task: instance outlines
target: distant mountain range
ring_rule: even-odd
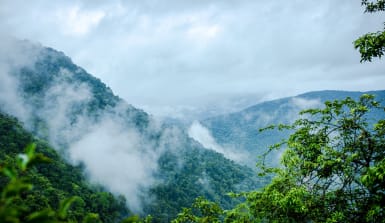
[[[229,114],[212,117],[199,122],[208,129],[218,144],[223,147],[233,152],[248,153],[244,162],[253,167],[258,157],[267,150],[268,146],[277,143],[282,139],[288,137],[289,133],[288,131],[281,132],[276,130],[261,132],[258,130],[272,124],[287,124],[291,123],[299,117],[298,114],[302,109],[316,108],[322,106],[325,101],[344,99],[350,97],[357,100],[363,94],[372,94],[376,96],[376,100],[380,101],[385,106],[385,91],[352,92],[346,91],[334,91],[329,90],[323,91],[311,92],[292,97],[289,97],[276,100],[268,101],[249,107],[241,111]],[[369,115],[374,119],[384,118],[382,114],[373,112]],[[270,162],[277,163],[279,158],[278,153],[270,157]]]

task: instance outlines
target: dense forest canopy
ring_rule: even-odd
[[[71,208],[66,215],[66,219],[81,222],[86,219],[88,213],[96,215],[103,222],[115,222],[120,219],[129,214],[124,197],[116,197],[112,194],[107,192],[102,188],[97,186],[92,186],[84,177],[81,168],[67,164],[46,142],[36,139],[22,127],[20,123],[14,118],[0,112],[0,152],[1,168],[0,187],[2,191],[0,203],[0,222],[39,222],[26,220],[34,214],[43,211],[49,216],[52,210],[58,210],[62,202],[66,199],[76,196]],[[32,150],[24,156],[23,161],[28,162],[28,167],[21,168],[19,162],[20,154],[24,153],[24,148],[36,147],[36,153],[41,156],[35,155]],[[29,166],[34,161],[35,165]]]

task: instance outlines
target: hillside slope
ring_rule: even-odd
[[[37,152],[41,153],[50,158],[51,162],[37,165],[28,175],[30,181],[34,186],[31,191],[23,195],[22,199],[17,201],[19,206],[27,206],[25,213],[29,213],[50,207],[57,210],[61,201],[71,196],[77,196],[81,199],[76,202],[69,213],[69,217],[81,222],[87,213],[97,213],[103,222],[114,222],[128,215],[124,197],[115,198],[113,194],[107,192],[100,187],[90,185],[84,177],[82,173],[82,169],[68,164],[58,155],[56,151],[43,141],[35,139],[31,134],[26,131],[16,119],[0,112],[0,155],[1,165],[7,164],[12,166],[15,161],[17,154],[23,153],[26,146],[31,143],[37,144]],[[2,190],[7,181],[5,177],[1,175],[0,180],[0,187]],[[21,217],[24,217],[22,212]]]
[[[0,66],[3,70],[0,82],[0,110],[17,117],[29,131],[40,138],[49,142],[70,164],[84,166],[84,172],[90,181],[101,185],[116,195],[124,195],[130,208],[133,212],[153,215],[156,222],[166,222],[174,217],[184,206],[190,205],[197,196],[205,196],[220,202],[224,207],[232,205],[225,193],[232,191],[255,189],[265,183],[256,178],[252,170],[226,159],[223,155],[207,149],[187,136],[184,130],[176,126],[164,125],[155,121],[145,112],[130,105],[112,93],[110,89],[98,79],[89,74],[83,69],[75,65],[70,59],[60,52],[24,41],[11,41],[0,57]]]

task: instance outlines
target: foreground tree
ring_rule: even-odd
[[[325,107],[321,109],[312,109],[301,112],[303,117],[290,126],[278,126],[294,130],[294,132],[287,141],[273,146],[271,150],[286,145],[286,149],[282,157],[282,168],[264,168],[268,172],[274,172],[276,176],[270,185],[263,190],[244,194],[253,216],[261,221],[267,218],[269,221],[286,222],[381,222],[385,217],[383,204],[385,203],[385,120],[373,121],[373,114],[384,116],[384,110],[372,95],[363,95],[358,102],[348,98],[344,100],[325,103]],[[369,117],[368,113],[371,109],[373,113]]]
[[[27,172],[37,163],[49,162],[52,160],[40,153],[35,153],[36,144],[30,144],[26,149],[26,153],[19,154],[16,159],[16,164],[0,165],[0,173],[4,175],[8,178],[8,182],[5,184],[4,188],[0,188],[0,222],[7,223],[17,223],[21,222],[32,223],[55,223],[76,222],[68,214],[72,205],[81,198],[75,196],[61,200],[58,210],[48,207],[35,211],[30,211],[29,207],[21,202],[20,201],[25,198],[28,193],[32,190],[33,186],[30,182]],[[93,213],[84,213],[83,223],[94,222],[100,222],[98,215]]]
[[[300,113],[303,116],[292,125],[271,126],[266,129],[288,129],[294,132],[287,140],[272,146],[266,154],[277,149],[283,149],[283,153],[280,167],[270,168],[265,166],[263,162],[260,166],[263,171],[261,175],[271,174],[275,176],[270,184],[259,191],[246,192],[231,195],[237,197],[242,197],[246,200],[233,209],[223,211],[213,203],[203,199],[198,199],[192,207],[198,210],[185,209],[174,222],[204,222],[208,219],[215,219],[215,222],[349,222],[385,222],[385,108],[375,101],[373,95],[362,95],[358,101],[348,98],[338,101],[326,102],[324,108],[306,110]],[[366,34],[354,41],[354,46],[361,53],[361,62],[371,61],[373,57],[381,58],[385,51],[385,30]],[[365,12],[371,13],[385,11],[385,0],[372,1],[362,0],[362,4],[365,8]]]
[[[272,126],[268,128],[289,129],[293,132],[287,140],[271,147],[269,151],[280,149],[284,149],[280,167],[274,167],[270,168],[262,165],[263,174],[275,174],[272,182],[261,190],[234,195],[244,197],[245,201],[231,210],[222,211],[213,204],[201,199],[192,206],[198,210],[185,209],[175,222],[204,222],[208,219],[226,222],[385,222],[385,158],[385,120],[380,118],[385,117],[385,111],[372,95],[364,95],[357,101],[350,98],[325,103],[325,107],[318,109],[311,109],[301,112],[301,118],[291,125]]]
[[[385,22],[384,25],[384,30],[376,32],[366,34],[357,39],[354,43],[354,47],[360,51],[361,57],[361,62],[372,61],[372,58],[376,57],[380,58],[384,55],[385,49]],[[385,11],[385,0],[368,1],[370,0],[362,0],[362,4],[365,8],[365,13],[372,13]]]

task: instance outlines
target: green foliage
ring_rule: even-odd
[[[372,61],[372,58],[375,57],[381,58],[384,54],[385,50],[385,30],[372,33],[368,33],[360,37],[354,41],[354,47],[360,51],[361,57],[361,62]],[[368,1],[370,0],[362,0],[362,5],[365,6],[365,12],[371,13],[385,11],[385,0]]]
[[[268,174],[275,174],[272,182],[260,190],[230,195],[234,197],[242,197],[246,200],[232,209],[223,211],[214,208],[214,203],[209,206],[196,206],[203,203],[200,199],[192,207],[204,208],[208,207],[210,211],[198,212],[188,208],[183,210],[174,222],[202,222],[202,218],[209,218],[213,221],[226,222],[385,222],[385,212],[383,204],[385,203],[385,131],[384,108],[375,100],[373,95],[363,95],[357,101],[350,98],[325,103],[325,107],[318,109],[309,109],[301,112],[302,117],[290,125],[277,125],[277,129],[291,129],[293,132],[287,140],[272,147],[269,152],[286,145],[285,151],[282,156],[280,167],[272,168],[264,167]],[[367,114],[373,110],[379,110],[382,114],[382,119],[375,120]],[[275,128],[270,126],[266,129]]]
[[[128,217],[120,222],[121,223],[151,223],[152,221],[152,216],[150,215],[146,217],[143,219],[138,216],[138,215],[135,215]]]
[[[150,194],[157,198],[157,199],[145,208],[145,212],[151,214],[154,218],[154,222],[170,222],[182,209],[182,207],[186,207],[193,203],[196,197],[206,197],[209,201],[214,201],[224,208],[230,208],[241,201],[237,199],[233,199],[225,195],[230,191],[239,192],[245,190],[260,188],[268,182],[268,178],[256,178],[256,174],[249,168],[242,166],[228,160],[222,155],[210,150],[193,147],[187,147],[180,156],[183,157],[183,164],[178,163],[181,158],[172,153],[165,153],[159,160],[160,171],[163,175],[159,178],[163,181],[158,185],[150,190]]]
[[[36,163],[49,161],[49,159],[42,154],[36,154],[35,152],[36,144],[31,144],[27,146],[25,153],[19,155],[16,164],[16,168],[9,165],[0,167],[0,172],[9,178],[9,181],[1,191],[0,206],[0,222],[8,223],[16,223],[20,222],[33,223],[37,222],[42,223],[47,222],[53,223],[58,222],[70,222],[68,213],[71,206],[78,197],[72,197],[67,199],[62,202],[58,210],[56,211],[48,207],[41,210],[30,212],[28,210],[27,205],[22,205],[18,204],[18,200],[22,198],[23,194],[27,193],[34,187],[28,181],[26,175],[27,169],[34,165]]]
[[[55,151],[44,142],[35,139],[21,127],[17,120],[0,112],[0,159],[2,163],[0,181],[0,188],[2,195],[1,212],[10,218],[15,215],[20,217],[22,223],[28,220],[38,222],[43,222],[43,218],[51,215],[50,219],[70,219],[77,222],[98,222],[100,216],[99,222],[114,222],[128,215],[128,211],[124,199],[117,199],[110,193],[105,192],[100,188],[91,185],[83,178],[81,168],[71,166],[63,161]],[[22,148],[27,148],[23,154]],[[4,201],[10,197],[13,199]],[[7,202],[12,206],[7,206]]]
[[[372,61],[372,58],[375,57],[381,58],[384,54],[385,50],[385,31],[377,31],[379,32],[372,33],[368,33],[358,38],[354,43],[354,47],[359,50],[359,51],[361,55],[361,62],[370,61],[368,62]]]
[[[201,197],[198,197],[195,201],[192,206],[192,208],[184,208],[182,211],[175,220],[172,221],[172,223],[191,223],[195,222],[200,223],[219,223],[220,221],[221,216],[223,213],[223,211],[217,203],[209,201],[208,200]]]
[[[371,13],[381,11],[385,11],[385,1],[383,0],[370,1],[368,0],[362,0],[362,5],[365,6],[365,12],[369,12]]]
[[[60,204],[57,210],[52,209],[50,206],[44,207],[40,207],[39,210],[32,210],[27,207],[33,205],[28,203],[24,204],[20,204],[19,202],[26,194],[30,193],[34,186],[29,181],[27,174],[34,165],[43,162],[49,162],[49,159],[40,153],[35,153],[36,144],[29,144],[26,149],[25,153],[19,154],[18,157],[23,157],[16,162],[16,168],[10,165],[0,166],[0,173],[1,173],[10,179],[2,190],[0,200],[0,222],[5,223],[18,223],[22,222],[29,223],[70,223],[81,222],[74,216],[70,214],[77,202],[82,200],[79,196],[74,196],[60,200]],[[100,219],[98,214],[92,213],[87,213],[83,211],[80,215],[83,215],[82,223],[95,223],[102,222]],[[122,223],[126,222],[151,223],[151,217],[148,217],[143,220],[135,217],[130,217],[123,220]],[[131,220],[135,218],[135,222]]]
[[[381,204],[385,201],[384,190],[383,172],[385,152],[383,148],[385,144],[384,121],[380,119],[375,125],[369,125],[367,114],[372,109],[383,110],[371,95],[363,95],[358,102],[349,98],[340,101],[326,102],[324,109],[311,109],[301,112],[304,118],[298,120],[290,127],[295,131],[286,142],[287,148],[282,157],[282,168],[275,170],[276,176],[272,183],[259,192],[253,192],[246,195],[254,216],[261,216],[272,221],[283,222],[306,222],[310,221],[331,222],[364,222],[379,221],[385,217]]]

